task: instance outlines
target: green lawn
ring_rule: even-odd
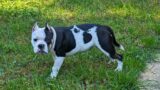
[[[145,68],[146,62],[150,62],[154,59],[154,55],[160,50],[160,0],[1,0],[0,3],[0,90],[86,90],[135,90],[139,89],[139,85],[141,84],[138,80],[140,74]],[[124,67],[122,72],[115,72],[114,70],[116,67],[116,63],[108,64],[107,65],[108,59],[103,53],[101,53],[98,49],[94,48],[89,51],[82,53],[77,54],[66,58],[64,63],[56,79],[50,79],[48,78],[50,74],[53,61],[51,54],[47,55],[38,55],[34,54],[30,41],[31,35],[31,29],[35,21],[39,22],[40,26],[44,26],[45,22],[47,22],[54,27],[55,26],[67,26],[75,24],[89,23],[93,23],[111,26],[115,33],[118,42],[124,45],[126,51],[117,50],[118,52],[123,53],[124,57]]]

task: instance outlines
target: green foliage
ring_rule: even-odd
[[[160,20],[160,14],[159,10],[160,6],[158,0],[1,0],[0,3],[0,89],[3,90],[46,90],[80,90],[85,89],[90,90],[94,89],[99,90],[138,90],[138,81],[137,79],[141,71],[144,70],[146,62],[150,61],[156,52],[155,49],[159,48]],[[53,62],[51,54],[47,55],[37,55],[33,53],[32,47],[30,42],[31,30],[32,26],[35,21],[39,22],[40,26],[44,26],[44,23],[47,22],[53,26],[66,26],[75,24],[86,23],[95,23],[100,24],[107,25],[111,26],[115,33],[117,39],[120,43],[124,45],[125,51],[116,50],[119,52],[124,54],[124,67],[122,72],[114,72],[117,63],[107,64],[108,58],[101,52],[95,48],[91,49],[91,50],[84,53],[79,53],[73,56],[67,57],[58,75],[57,79],[52,79],[48,78],[50,73]]]

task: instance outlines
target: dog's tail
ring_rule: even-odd
[[[122,50],[125,50],[123,46],[123,45],[120,44],[116,41],[115,36],[112,30],[110,28],[109,32],[110,30],[113,42],[114,45]]]

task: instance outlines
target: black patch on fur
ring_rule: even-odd
[[[46,27],[44,31],[46,36],[45,39],[46,42],[48,46],[52,43],[53,33],[51,29],[50,31],[50,29]]]
[[[79,25],[76,25],[77,27],[87,32],[89,31],[87,30],[93,27],[98,25],[96,24],[83,24]]]
[[[121,61],[123,61],[123,55],[119,54],[116,54],[116,58]]]
[[[74,28],[74,32],[77,33],[80,31],[76,29],[75,30]]]
[[[92,38],[91,34],[90,34],[86,32],[85,33],[84,31],[83,36],[84,43],[86,43],[90,42]]]
[[[109,53],[110,57],[114,59],[117,59],[121,61],[123,60],[123,55],[119,54],[117,54],[115,49],[114,45],[117,46],[118,46],[120,45],[116,42],[114,34],[111,28],[107,26],[105,26],[99,25],[97,29],[97,34],[99,43],[102,49],[108,53]]]
[[[116,55],[115,49],[113,43],[113,39],[111,35],[111,31],[108,27],[104,26],[99,26],[97,29],[97,34],[99,43],[102,49],[108,53],[109,53],[110,57],[115,59],[115,53]]]
[[[84,38],[83,39],[85,43],[88,43],[92,38],[92,36],[88,33],[87,33],[89,29],[93,28],[95,25],[97,28],[96,32],[97,34],[99,43],[102,49],[108,53],[109,53],[110,57],[115,59],[119,58],[118,59],[122,60],[122,57],[120,55],[116,57],[115,58],[116,52],[114,47],[115,46],[113,45],[118,46],[114,39],[115,39],[112,29],[110,27],[96,24],[83,24],[79,25],[75,25],[79,28],[84,31],[83,36]],[[67,52],[69,52],[74,49],[76,45],[75,40],[75,39],[72,32],[71,33],[71,29],[74,27],[72,26],[68,27],[54,27],[55,30],[57,35],[56,44],[55,42],[55,47],[54,49],[57,56],[65,56]],[[79,32],[75,31],[73,32],[77,32],[77,33]]]
[[[63,58],[66,54],[68,52],[75,48],[76,45],[74,37],[70,29],[71,28],[65,27],[56,27],[53,29],[55,29],[57,37],[55,44],[55,48],[54,49],[57,56],[63,56]]]
[[[68,27],[54,27],[54,28],[56,32],[57,40],[56,38],[55,46],[54,50],[57,56],[63,56],[63,57],[65,56],[67,52],[69,52],[76,47],[76,44],[75,39],[72,32],[71,33],[71,29],[75,26],[70,26]],[[76,26],[87,33],[89,31],[87,30],[93,27],[97,25],[95,24],[82,24],[80,25],[76,25]],[[93,37],[87,34],[84,34],[85,37],[84,38],[85,43],[89,42],[91,39]],[[78,33],[78,31],[73,31],[76,32]]]

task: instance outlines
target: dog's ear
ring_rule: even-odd
[[[46,23],[45,30],[44,31],[46,35],[45,42],[46,40],[47,45],[50,45],[52,42],[53,34],[51,25],[50,27],[48,23]]]
[[[45,30],[45,31],[50,32],[51,32],[51,28],[48,23],[46,23]]]
[[[32,28],[32,32],[38,29],[39,27],[36,21],[34,25]]]

